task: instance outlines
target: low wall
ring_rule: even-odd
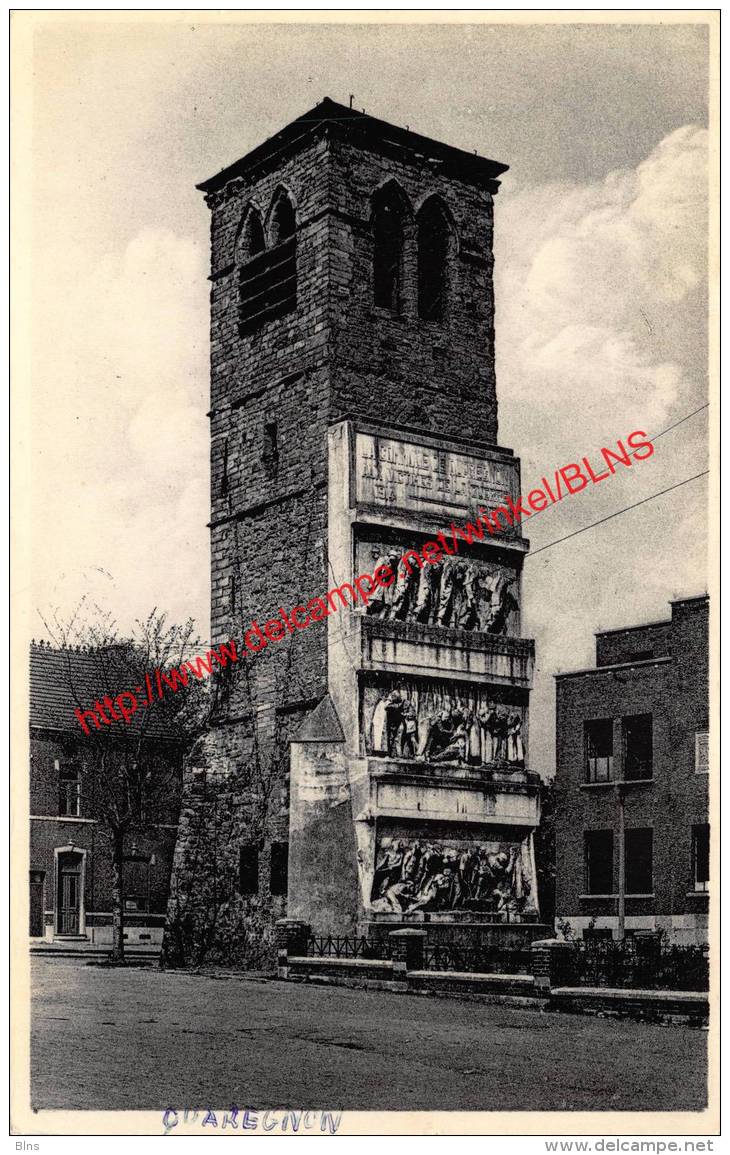
[[[610,1016],[640,1018],[648,1021],[663,1020],[689,1021],[698,1025],[706,1023],[709,1018],[709,995],[697,992],[579,987],[557,987],[550,991],[550,1008],[555,1010],[576,1013],[600,1014]]]
[[[463,949],[501,949],[505,950],[528,949],[533,941],[552,937],[552,928],[540,923],[490,923],[462,920],[437,921],[431,915],[431,919],[387,921],[374,920],[363,923],[362,932],[366,938],[380,942],[387,942],[390,933],[397,930],[416,929],[425,932],[428,946],[450,945]]]
[[[466,972],[436,971],[424,970],[420,971],[408,971],[406,976],[409,993],[454,994],[466,997],[478,997],[480,1001],[502,1004],[544,1007],[548,1001],[537,994],[533,977],[526,975],[482,974]]]
[[[394,964],[390,961],[287,956],[286,967],[278,967],[278,974],[289,981],[310,982],[339,985],[369,989],[384,989],[401,990],[403,984],[394,978]]]
[[[325,983],[443,997],[458,997],[488,1002],[561,1011],[630,1017],[650,1021],[686,1022],[692,1025],[703,1025],[709,1017],[709,1000],[706,994],[698,992],[577,987],[568,985],[572,954],[570,945],[562,940],[537,940],[530,944],[532,974],[426,970],[428,938],[425,928],[403,927],[389,931],[387,959],[312,957],[305,954],[309,937],[308,925],[291,919],[277,922],[278,952],[277,977],[290,981]]]

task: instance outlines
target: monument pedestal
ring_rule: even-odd
[[[520,571],[527,545],[518,534],[467,542],[438,531],[460,512],[461,526],[482,506],[519,493],[519,465],[508,451],[487,447],[478,451],[427,438],[408,441],[345,421],[329,431],[329,563],[337,591],[352,589],[357,577],[385,568],[392,580],[359,601],[327,616],[329,692],[291,741],[289,916],[310,922],[316,934],[381,936],[403,927],[425,929],[429,943],[450,943],[464,947],[521,947],[546,933],[540,923],[532,836],[539,822],[540,777],[528,770],[529,696],[534,658],[534,642],[520,637]]]

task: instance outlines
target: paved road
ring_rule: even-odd
[[[33,1104],[35,1108],[142,1109],[229,1107],[353,1110],[696,1110],[705,1105],[706,1032],[695,1029],[546,1013],[460,1001],[229,977],[198,976],[147,969],[108,970],[72,960],[33,958]]]

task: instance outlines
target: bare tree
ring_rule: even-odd
[[[156,673],[178,667],[201,646],[191,619],[182,624],[169,623],[165,614],[154,609],[128,633],[122,634],[109,614],[82,601],[71,616],[63,621],[57,612],[42,618],[52,643],[62,652],[69,697],[82,717],[79,723],[79,754],[82,797],[85,815],[96,819],[109,841],[112,876],[113,963],[124,962],[124,863],[133,835],[163,822],[176,822],[180,801],[183,753],[205,724],[209,697],[206,682],[192,682],[151,701],[146,689],[157,679]]]

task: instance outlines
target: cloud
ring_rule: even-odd
[[[207,342],[207,289],[205,256],[192,241],[166,230],[145,229],[120,250],[87,268],[79,253],[46,262],[60,273],[40,289],[36,315],[42,332],[34,389],[33,490],[35,605],[72,607],[81,594],[90,590],[114,611],[123,625],[155,604],[182,619],[193,613],[207,632],[208,432],[206,418],[208,387]]]
[[[497,367],[501,441],[522,456],[523,492],[534,479],[586,454],[594,461],[598,451],[637,428],[654,435],[706,401],[706,340],[707,132],[688,125],[670,134],[633,170],[615,171],[596,183],[538,185],[498,198],[496,232]],[[537,639],[538,669],[532,701],[531,756],[537,769],[552,768],[554,746],[553,672],[593,664],[593,631],[668,616],[670,598],[704,591],[706,582],[706,488],[700,480],[538,554],[526,561],[523,596],[525,631]],[[702,414],[657,441],[655,456],[569,499],[524,527],[535,550],[705,469],[707,449],[706,422]]]
[[[706,130],[689,126],[670,134],[636,169],[611,172],[602,182],[580,185],[552,184],[525,189],[497,202],[497,317],[499,392],[505,428],[525,434],[534,460],[546,419],[565,412],[580,414],[582,435],[600,440],[636,427],[658,429],[678,404],[691,403],[705,388],[704,290],[706,281]],[[560,449],[575,450],[573,423],[561,421]]]

